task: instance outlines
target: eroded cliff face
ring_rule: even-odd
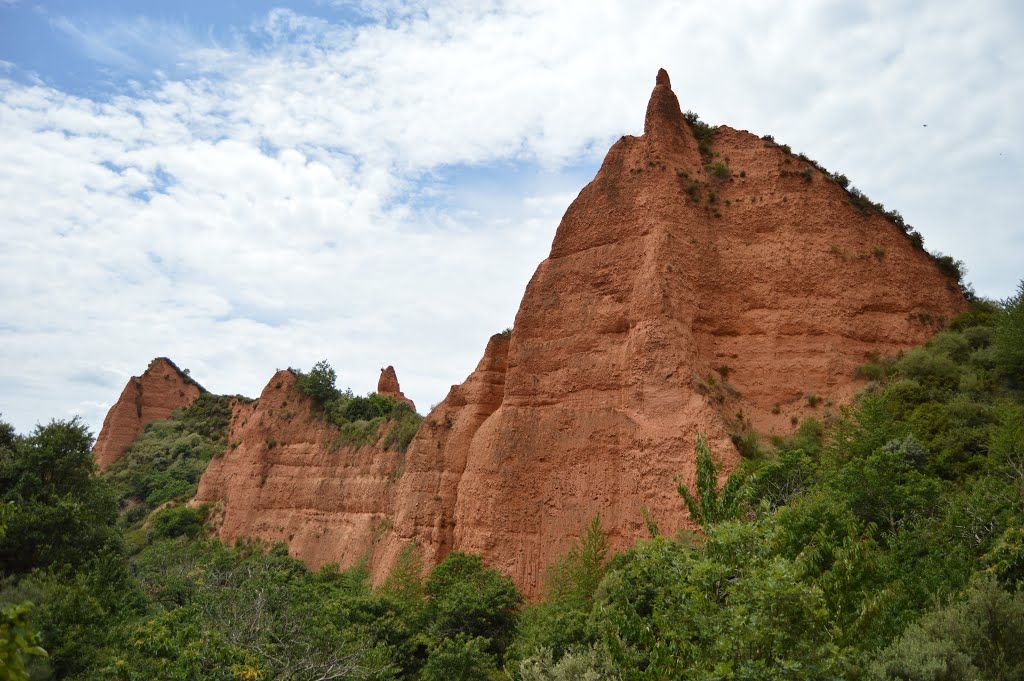
[[[221,503],[223,539],[251,536],[288,541],[291,552],[315,566],[334,561],[346,566],[367,554],[376,580],[383,579],[406,543],[415,542],[431,565],[455,548],[480,553],[488,564],[508,572],[528,596],[539,595],[545,570],[598,514],[616,548],[625,548],[646,532],[640,508],[646,507],[667,533],[690,525],[673,479],[693,485],[695,437],[703,433],[727,474],[740,459],[731,437],[749,427],[764,433],[790,433],[793,421],[847,401],[859,387],[853,370],[873,353],[894,353],[923,342],[935,331],[933,320],[951,318],[967,305],[957,285],[897,227],[876,212],[861,212],[844,190],[811,165],[746,132],[720,126],[709,146],[701,147],[662,70],[648,104],[644,136],[622,138],[611,148],[598,174],[569,207],[557,231],[551,251],[530,280],[511,333],[493,336],[474,372],[426,417],[405,455],[372,447],[334,447],[336,433],[295,388],[291,372],[278,372],[255,405],[237,406],[227,453],[210,464],[195,500]],[[391,366],[381,374],[378,392],[404,399]]]
[[[146,424],[156,420],[168,419],[175,409],[189,406],[205,391],[202,387],[178,368],[172,361],[166,358],[155,358],[142,375],[130,378],[117,402],[109,409],[93,449],[95,460],[101,469],[119,459],[142,432]]]
[[[329,562],[349,566],[365,554],[373,559],[373,546],[390,527],[394,489],[405,455],[375,446],[353,448],[339,443],[337,429],[319,415],[310,399],[296,388],[296,377],[289,369],[276,372],[255,403],[235,405],[226,454],[211,461],[200,482],[194,503],[212,502],[218,505],[217,519],[219,536],[229,543],[241,537],[256,537],[271,542],[286,541],[291,553],[317,568]]]
[[[615,547],[624,548],[645,532],[640,507],[647,507],[666,531],[690,525],[672,478],[693,484],[695,438],[703,433],[727,473],[739,460],[730,436],[748,425],[761,432],[790,433],[792,418],[821,412],[828,402],[846,402],[858,388],[853,371],[873,353],[892,353],[923,342],[936,330],[922,320],[950,318],[966,307],[960,288],[896,226],[877,213],[863,213],[843,189],[808,164],[747,132],[721,127],[704,154],[662,70],[648,106],[643,137],[624,137],[610,149],[598,174],[565,212],[550,252],[529,283],[509,338],[493,337],[477,370],[431,413],[412,444],[394,505],[395,525],[380,546],[382,567],[389,565],[404,542],[417,541],[434,561],[453,548],[477,552],[490,564],[508,572],[527,594],[537,595],[546,566],[563,553],[594,515],[600,515]],[[816,408],[807,403],[808,393],[823,400]],[[721,161],[731,172],[713,169]]]

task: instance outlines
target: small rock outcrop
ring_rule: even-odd
[[[381,371],[381,374],[378,382],[377,393],[379,395],[392,398],[408,405],[415,411],[415,405],[413,401],[405,396],[400,387],[394,367],[390,365]]]
[[[143,375],[129,379],[117,402],[109,409],[93,449],[94,458],[102,470],[121,457],[142,432],[147,423],[168,418],[175,409],[189,406],[206,390],[167,358],[161,357],[152,360]]]

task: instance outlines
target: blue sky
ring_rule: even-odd
[[[258,38],[247,29],[259,24],[272,9],[281,7],[283,3],[258,0],[203,2],[185,0],[180,2],[97,1],[33,2],[22,0],[0,0],[3,17],[0,27],[0,58],[16,66],[14,74],[23,77],[42,77],[46,83],[72,94],[101,98],[127,90],[129,80],[151,82],[156,70],[172,77],[188,77],[195,74],[177,62],[177,53],[183,42],[197,42],[211,45],[232,45],[243,39],[258,44]],[[358,26],[374,20],[353,5],[348,6],[323,2],[297,2],[287,6],[302,15]]]
[[[257,395],[276,367],[307,367],[326,357],[356,392],[373,390],[379,368],[394,363],[404,390],[424,412],[473,369],[489,335],[511,324],[528,277],[547,252],[559,219],[616,138],[641,132],[644,109],[658,67],[667,68],[683,105],[710,121],[769,135],[845,175],[875,200],[897,209],[925,236],[926,246],[964,260],[979,294],[1008,297],[1024,274],[1021,179],[1024,151],[1024,11],[1010,0],[972,2],[727,0],[720,3],[360,1],[151,3],[0,1],[0,268],[0,413],[23,432],[38,422],[81,414],[96,430],[126,381],[155,356],[168,355],[213,391]]]

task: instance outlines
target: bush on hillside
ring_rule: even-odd
[[[998,316],[995,330],[992,339],[994,360],[997,371],[1016,388],[1024,388],[1024,279],[1018,285],[1016,294],[1003,302],[1002,311]]]

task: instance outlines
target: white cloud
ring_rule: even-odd
[[[0,80],[0,121],[6,145],[0,159],[0,266],[6,274],[0,299],[0,411],[24,431],[35,421],[81,413],[96,427],[128,376],[140,372],[154,355],[169,355],[213,391],[256,394],[275,368],[328,359],[359,393],[374,388],[378,367],[394,362],[404,389],[424,411],[473,368],[489,334],[510,325],[526,282],[549,245],[559,218],[615,137],[639,131],[656,68],[667,67],[683,105],[709,120],[770,134],[849,176],[874,199],[899,208],[933,246],[965,259],[981,293],[1006,296],[1021,276],[1020,178],[1024,131],[1016,105],[1024,99],[1024,51],[1019,22],[1002,20],[1009,4],[850,3],[821,1],[798,4],[778,2],[674,3],[505,3],[487,6],[458,3],[339,3],[377,22],[353,27],[276,9],[225,46],[172,29],[160,42],[161,25],[140,19],[94,29],[65,19],[61,29],[95,60],[132,66],[166,53],[192,73],[99,102],[49,88]]]

